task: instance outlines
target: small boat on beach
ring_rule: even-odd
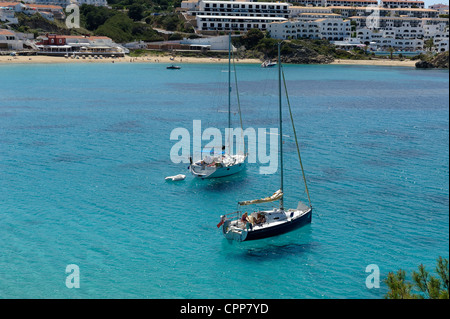
[[[288,102],[291,121],[296,144],[299,161],[309,205],[299,202],[296,208],[292,209],[288,209],[284,207],[284,186],[283,143],[282,98],[281,79],[283,79],[284,85],[286,87],[281,67],[280,54],[280,43],[278,43],[278,78],[279,112],[279,138],[280,188],[272,195],[265,198],[238,202],[240,207],[250,205],[274,202],[279,200],[280,206],[266,210],[261,210],[249,213],[239,210],[232,213],[220,216],[220,221],[217,225],[218,228],[222,227],[222,231],[225,238],[229,240],[234,240],[239,242],[260,239],[275,236],[289,232],[310,223],[312,218],[312,207],[302,162],[290,104],[286,89],[286,97]]]

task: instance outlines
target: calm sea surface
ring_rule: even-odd
[[[247,243],[228,243],[216,227],[220,215],[235,210],[237,201],[260,198],[271,194],[279,188],[279,175],[259,175],[260,163],[250,164],[243,174],[211,181],[194,180],[187,170],[187,164],[175,164],[170,159],[170,151],[176,141],[170,139],[170,132],[179,126],[192,132],[193,120],[202,120],[202,128],[226,126],[226,65],[182,64],[182,70],[166,70],[164,64],[125,64],[41,65],[0,65],[0,298],[382,298],[387,290],[383,282],[378,290],[366,288],[366,267],[371,264],[379,266],[381,281],[390,272],[403,268],[409,273],[422,263],[433,272],[436,258],[449,255],[449,71],[407,68],[333,65],[315,66],[284,66],[314,210],[313,223],[283,236]],[[237,65],[244,127],[265,128],[277,127],[276,69],[263,69],[256,65]],[[292,137],[286,128],[285,159],[286,207],[296,207],[298,200],[306,200]],[[66,265],[76,264],[80,271],[80,289],[66,288]],[[180,173],[188,175],[184,182],[168,183],[163,178]],[[233,121],[238,127],[238,116],[234,112]]]

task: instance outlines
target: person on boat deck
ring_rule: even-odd
[[[258,213],[257,215],[256,224],[263,224],[266,220],[265,215],[261,213]]]
[[[247,229],[252,229],[253,224],[251,217],[252,219],[252,216],[248,216],[248,214],[246,211],[242,216],[240,220],[244,225]]]

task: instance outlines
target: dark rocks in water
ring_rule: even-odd
[[[427,61],[421,61],[423,60],[416,62],[415,67],[416,65],[416,68],[428,69],[429,68],[435,68],[435,67],[432,63]]]

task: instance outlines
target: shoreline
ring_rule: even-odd
[[[80,57],[79,59],[75,59],[57,56],[0,56],[0,65],[5,64],[56,64],[79,63],[156,63],[163,64],[192,63],[228,63],[228,59],[220,58],[178,57],[171,58],[170,56],[154,56],[132,57],[129,56],[112,58],[108,57],[98,58],[87,58],[83,59]],[[262,63],[259,59],[236,59],[235,63],[258,64]]]
[[[227,63],[228,59],[224,58],[184,57],[156,56],[131,57],[127,56],[125,57],[94,59],[95,58],[76,59],[53,56],[41,56],[0,56],[0,65],[11,64],[55,64],[78,63],[154,63],[165,64],[190,63],[198,63],[202,64],[211,63]],[[382,66],[395,66],[414,67],[417,61],[407,60],[391,60],[385,59],[381,60],[353,60],[337,59],[329,65],[359,65]],[[252,64],[261,64],[262,62],[258,59],[236,59],[235,63]]]
[[[406,59],[402,61],[398,60],[390,60],[386,59],[374,60],[376,59],[368,60],[351,60],[337,59],[331,63],[329,64],[336,65],[360,65],[381,66],[395,66],[414,67],[417,61],[409,60]]]

